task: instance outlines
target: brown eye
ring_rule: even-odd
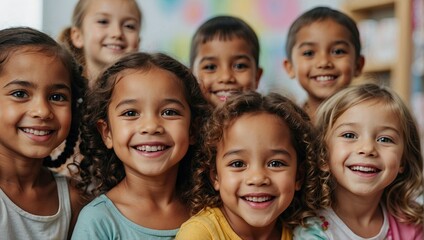
[[[241,161],[234,161],[230,163],[229,166],[236,168],[241,168],[245,166],[245,164]]]

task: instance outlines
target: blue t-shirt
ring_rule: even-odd
[[[156,230],[143,227],[129,220],[117,209],[113,203],[107,196],[103,194],[96,198],[82,209],[79,215],[72,237],[73,240],[90,239],[100,239],[104,240],[109,239],[144,239],[155,240],[174,239],[179,229],[165,230]]]

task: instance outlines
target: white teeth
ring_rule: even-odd
[[[32,135],[42,136],[50,134],[51,131],[43,130],[38,130],[27,128],[23,128],[22,130],[27,133],[34,134]]]
[[[263,202],[268,201],[272,198],[270,197],[245,197],[246,200],[252,202]]]
[[[318,81],[327,81],[335,79],[335,77],[333,76],[317,76],[316,79]]]
[[[154,152],[161,151],[165,149],[165,146],[156,146],[145,145],[141,146],[138,146],[136,149],[140,151],[150,152]]]
[[[109,44],[105,46],[107,47],[107,48],[115,50],[121,50],[124,48],[122,46],[118,45]]]
[[[350,169],[354,171],[369,172],[377,172],[378,170],[374,168],[370,167],[360,166],[354,166],[350,168]]]
[[[237,92],[239,91],[235,91],[233,90],[231,91],[219,91],[215,93],[217,96],[222,97],[228,97],[232,95]]]

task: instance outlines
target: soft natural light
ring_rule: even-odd
[[[26,26],[35,28],[41,30],[42,28],[42,0],[0,0],[0,29],[17,26]]]

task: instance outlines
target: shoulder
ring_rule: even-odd
[[[75,186],[75,182],[71,179],[67,179],[68,186],[69,190],[69,194],[71,209],[71,216],[70,231],[72,231],[76,223],[81,210],[87,203],[88,201],[81,192],[81,191],[76,188]]]
[[[100,237],[99,234],[106,234],[109,230],[113,228],[113,222],[115,217],[110,209],[108,205],[108,200],[105,195],[100,195],[84,207],[79,214],[72,236],[72,239],[88,239],[89,237],[98,238]]]
[[[201,211],[192,217],[184,223],[182,225],[175,239],[219,239],[218,235],[219,236],[225,236],[224,232],[225,232],[227,222],[221,212],[218,208],[206,208]],[[223,221],[225,222],[223,225]]]
[[[86,200],[88,199],[82,191],[75,187],[77,185],[76,184],[75,180],[69,179],[68,178],[68,182],[70,197],[71,206],[72,210],[72,213],[78,215],[78,214],[81,210],[88,202],[90,200]]]
[[[200,211],[200,212],[193,216],[181,225],[176,239],[195,239],[200,237],[200,236],[204,237],[211,236],[210,233],[208,225],[210,225],[213,221],[210,217],[214,214],[208,209],[204,209]]]
[[[105,195],[103,194],[94,199],[81,209],[80,215],[84,215],[91,214],[93,218],[94,217],[99,215],[103,216],[108,215],[113,215],[113,211],[111,211],[114,206],[110,199]]]
[[[293,234],[293,239],[309,240],[324,239],[328,239],[327,235],[325,233],[328,227],[328,223],[325,217],[319,216],[321,217],[314,217],[308,218],[306,222],[306,226],[298,226],[294,229]]]
[[[109,199],[104,195],[100,195],[100,196],[96,198],[85,206],[82,209],[78,217],[77,226],[81,226],[81,223],[84,223],[84,226],[91,225],[95,225],[100,223],[104,224],[113,221],[116,217],[113,208],[114,208],[113,203],[111,203]]]
[[[393,216],[390,214],[388,214],[389,224],[389,235],[392,235],[393,240],[394,239],[424,239],[424,226],[422,225],[409,224],[400,222]]]

